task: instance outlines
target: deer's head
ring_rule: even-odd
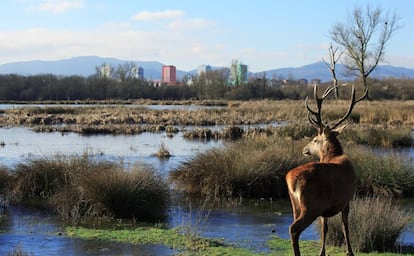
[[[321,161],[330,157],[338,156],[343,154],[342,148],[336,136],[342,132],[346,125],[340,126],[348,117],[351,113],[356,103],[366,98],[369,91],[366,89],[361,97],[357,99],[355,97],[355,89],[352,84],[352,91],[351,102],[347,111],[343,117],[338,120],[335,124],[331,125],[322,122],[321,113],[322,105],[325,98],[335,89],[339,87],[337,86],[328,87],[323,94],[322,97],[318,97],[317,88],[315,84],[314,89],[314,96],[317,107],[317,111],[313,110],[308,103],[308,98],[306,98],[305,103],[306,107],[308,111],[308,118],[311,124],[315,126],[318,131],[318,135],[313,138],[303,149],[303,154],[307,155],[311,155],[318,156]]]

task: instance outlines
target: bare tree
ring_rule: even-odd
[[[367,78],[375,69],[380,62],[384,60],[385,47],[394,32],[400,28],[399,24],[399,18],[394,14],[385,13],[378,7],[373,9],[368,5],[364,12],[361,7],[356,7],[350,16],[347,24],[339,23],[335,24],[330,32],[332,40],[342,48],[344,55],[343,63],[347,69],[351,74],[356,75],[362,79],[364,87],[367,88]]]
[[[335,93],[335,98],[338,99],[339,97],[338,82],[335,69],[336,68],[336,64],[339,60],[342,54],[342,52],[339,53],[339,56],[337,55],[338,47],[335,48],[331,45],[329,49],[329,53],[330,61],[329,63],[323,59],[323,61],[326,65],[330,71],[332,76],[332,80]]]
[[[128,78],[131,78],[133,74],[133,68],[137,66],[132,62],[126,62],[122,64],[119,64],[115,71],[115,76],[122,81],[124,81]]]

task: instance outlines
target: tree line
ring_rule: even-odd
[[[208,77],[200,76],[190,85],[183,83],[174,86],[166,85],[155,85],[150,81],[132,78],[127,78],[122,80],[105,78],[94,75],[89,77],[73,76],[62,77],[50,74],[24,76],[14,74],[0,75],[0,101],[64,101],[87,100],[122,100],[141,99],[164,100],[209,99],[244,100],[257,99],[275,99],[279,100],[286,99],[304,99],[307,95],[312,95],[313,87],[303,83],[303,81],[292,81],[279,85],[270,85],[269,80],[264,77],[259,79],[252,79],[246,83],[237,86],[228,84],[225,79],[217,75]],[[406,78],[388,78],[386,79],[369,79],[370,87],[370,99],[376,99],[414,100],[414,79]],[[360,80],[354,80],[354,84],[363,84]],[[348,94],[342,93],[340,98],[347,98]]]

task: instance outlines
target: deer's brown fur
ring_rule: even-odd
[[[356,187],[356,175],[351,163],[345,154],[337,138],[338,134],[342,131],[345,126],[338,127],[350,114],[355,104],[360,101],[366,98],[368,90],[358,99],[355,99],[355,91],[352,87],[352,94],[351,103],[347,112],[332,128],[322,122],[321,111],[323,100],[338,86],[328,87],[321,98],[317,97],[317,89],[315,84],[314,95],[317,107],[316,111],[310,108],[306,100],[309,121],[318,128],[318,135],[308,144],[303,148],[303,153],[307,155],[314,155],[319,157],[320,162],[311,162],[297,167],[289,171],[286,176],[286,181],[291,202],[294,220],[289,229],[293,251],[295,256],[300,256],[299,243],[299,236],[316,218],[321,217],[322,225],[322,242],[320,255],[325,256],[325,240],[328,227],[326,219],[340,213],[342,214],[343,229],[347,250],[347,255],[354,255],[350,244],[348,223],[349,203],[354,195]]]

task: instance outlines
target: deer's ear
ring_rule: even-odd
[[[347,125],[343,125],[341,126],[336,128],[332,130],[333,133],[334,131],[337,135],[343,132],[343,131],[346,126]]]

